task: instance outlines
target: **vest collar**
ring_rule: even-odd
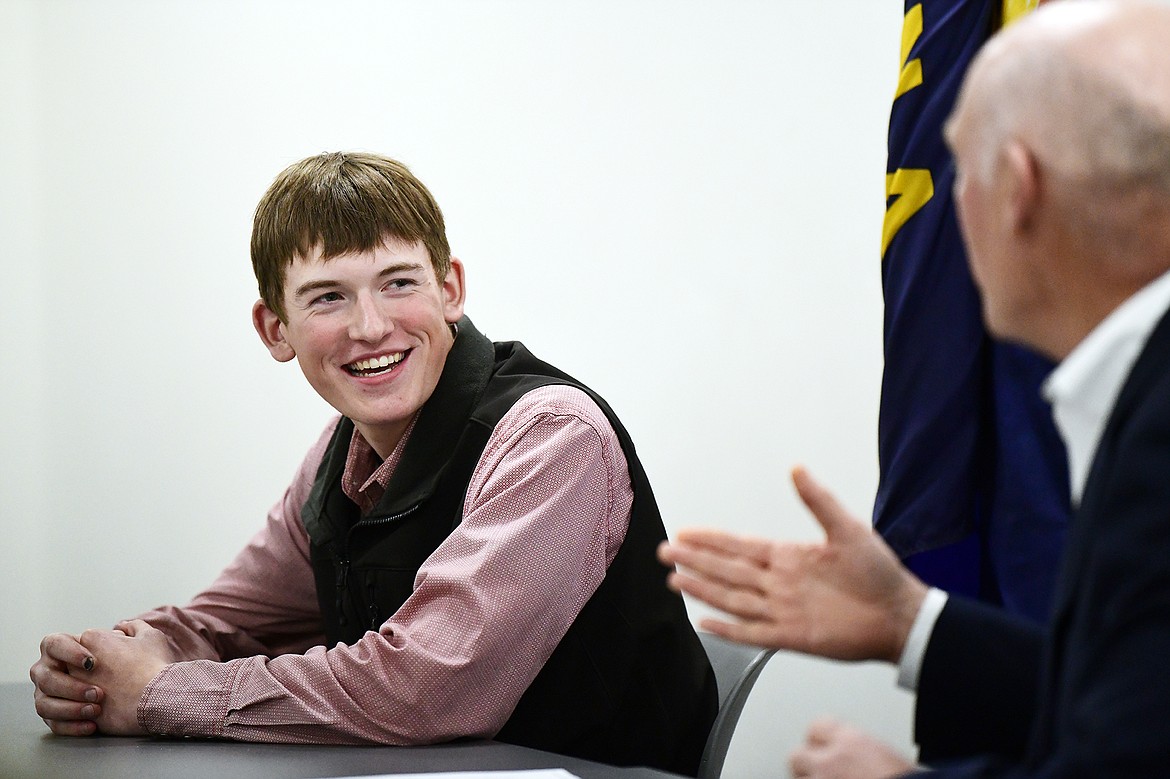
[[[494,346],[465,316],[458,322],[458,335],[447,357],[443,371],[433,393],[421,409],[413,430],[381,501],[365,519],[385,518],[407,511],[432,493],[444,467],[457,447],[461,433],[487,384],[494,364]]]
[[[421,410],[399,462],[379,503],[362,521],[383,521],[408,513],[433,493],[446,465],[457,448],[463,429],[486,387],[494,365],[495,346],[465,316],[458,322],[458,335],[448,355],[436,388]],[[330,486],[339,480],[344,465],[353,427],[351,419],[342,418],[328,448],[313,489],[302,510],[302,520],[309,535],[316,543],[329,543],[346,533],[350,527],[337,525],[341,518],[328,516],[325,505]]]

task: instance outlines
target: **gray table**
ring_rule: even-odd
[[[379,747],[270,745],[217,741],[103,737],[71,738],[52,736],[33,709],[31,683],[0,684],[0,779],[132,778],[167,779],[289,779],[420,772],[554,768],[561,767],[584,779],[667,779],[675,775],[644,768],[619,768],[498,742],[479,741],[420,747]]]

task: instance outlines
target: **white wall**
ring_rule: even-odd
[[[274,175],[289,162],[326,149],[369,149],[401,158],[432,188],[447,214],[452,247],[468,266],[470,316],[494,338],[517,338],[605,394],[629,427],[656,487],[669,530],[704,523],[767,536],[815,537],[815,528],[792,496],[785,472],[805,461],[865,516],[876,484],[876,414],[881,364],[879,259],[886,121],[898,67],[901,2],[764,0],[365,2],[201,2],[0,0],[0,268],[6,293],[0,308],[0,512],[4,540],[0,548],[0,680],[24,679],[42,633],[105,625],[162,602],[184,601],[211,578],[254,531],[330,413],[294,368],[271,361],[248,324],[255,289],[247,257],[251,209]],[[779,657],[766,672],[733,744],[728,776],[772,776],[813,715],[834,711],[908,746],[911,701],[893,690],[892,671]]]

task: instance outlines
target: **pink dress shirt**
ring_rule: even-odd
[[[148,684],[138,705],[138,721],[148,732],[266,742],[424,744],[466,736],[491,737],[503,726],[519,699],[602,580],[626,534],[633,497],[626,460],[608,420],[593,401],[576,387],[549,386],[526,393],[496,426],[468,486],[463,521],[419,568],[414,591],[398,612],[354,644],[325,648],[306,534],[299,517],[337,420],[331,423],[307,455],[283,498],[271,510],[267,523],[211,586],[185,607],[163,607],[140,617],[167,634],[183,661],[169,665]],[[361,505],[376,499],[397,463],[408,434],[381,465],[360,436],[354,435],[342,488]]]

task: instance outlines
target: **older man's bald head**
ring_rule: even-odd
[[[1105,0],[1062,0],[1045,6],[993,38],[973,62],[946,132],[957,164],[956,199],[973,275],[982,293],[985,323],[993,335],[1024,343],[1060,360],[1121,302],[1170,267],[1170,45],[1170,6]]]
[[[996,157],[1010,139],[1023,143],[1052,174],[1102,188],[1148,183],[1170,191],[1170,7],[1142,2],[1105,2],[1101,0],[1065,0],[1049,4],[992,39],[972,64],[947,135],[965,131],[974,133],[976,167],[968,173],[987,177],[993,174]]]

